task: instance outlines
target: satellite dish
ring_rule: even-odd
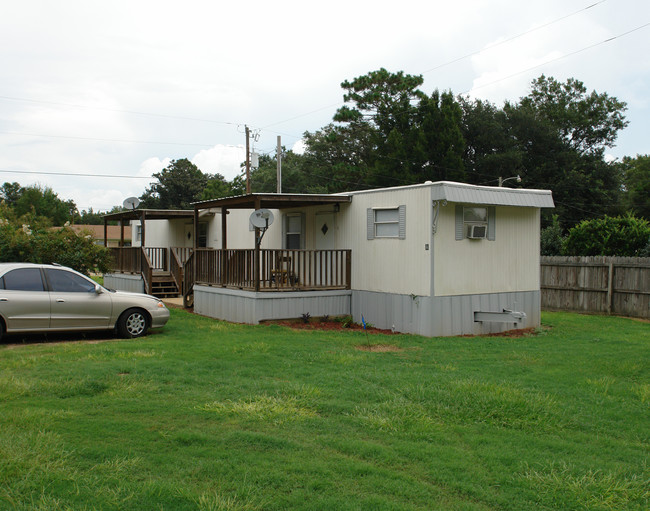
[[[263,209],[255,210],[250,216],[250,222],[254,227],[262,229],[266,229],[273,223],[274,217],[273,213],[269,209],[261,208]]]
[[[140,204],[140,200],[136,197],[129,197],[123,201],[123,207],[127,209],[135,210],[138,206]]]

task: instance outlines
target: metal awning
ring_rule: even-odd
[[[103,216],[106,221],[123,221],[138,220],[142,219],[143,215],[148,219],[165,219],[186,218],[193,219],[194,211],[192,210],[172,210],[150,209],[137,209],[133,210],[128,210],[115,213],[110,213]]]
[[[236,209],[257,209],[262,208],[277,209],[334,204],[351,202],[351,195],[311,194],[303,194],[253,193],[251,194],[228,197],[193,203],[194,209],[199,210],[213,208]]]

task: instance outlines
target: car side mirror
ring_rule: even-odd
[[[103,291],[102,287],[98,284],[95,284],[95,293],[97,294],[101,294]]]

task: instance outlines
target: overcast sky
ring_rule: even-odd
[[[294,148],[305,131],[314,131],[327,124],[342,100],[341,82],[380,68],[425,76],[423,91],[449,90],[502,104],[505,99],[515,101],[529,92],[530,81],[543,73],[563,81],[571,76],[584,82],[588,89],[611,94],[628,105],[626,116],[630,123],[608,154],[618,158],[650,153],[650,0],[548,0],[533,2],[510,0],[395,0],[309,2],[278,0],[236,2],[160,1],[22,0],[2,3],[0,14],[0,181],[49,186],[63,199],[74,199],[79,209],[108,210],[130,196],[140,196],[151,182],[147,177],[165,167],[171,159],[189,158],[206,173],[221,173],[230,181],[237,173],[244,156],[245,124],[256,134],[255,151],[274,153],[278,134],[287,148]]]

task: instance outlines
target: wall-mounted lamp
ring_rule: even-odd
[[[340,211],[340,205],[339,203],[335,203],[334,206],[333,210],[336,214],[337,213]]]

